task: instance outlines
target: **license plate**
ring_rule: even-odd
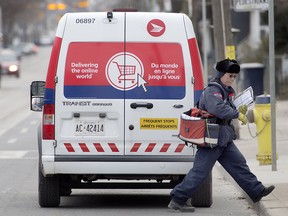
[[[79,135],[84,136],[82,135],[99,136],[103,136],[104,134],[104,122],[102,121],[77,121],[75,127],[75,135]]]

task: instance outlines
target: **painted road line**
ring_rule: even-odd
[[[9,139],[8,142],[10,144],[14,143],[19,139],[15,138],[11,138],[13,139]]]
[[[13,159],[22,158],[29,152],[27,151],[0,151],[0,159]]]

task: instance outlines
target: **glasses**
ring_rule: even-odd
[[[231,75],[230,73],[229,78],[236,78],[238,76],[236,75]]]

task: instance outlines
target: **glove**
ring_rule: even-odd
[[[247,119],[245,115],[241,113],[239,113],[239,115],[238,120],[241,121],[241,125],[246,125],[247,123]]]
[[[238,111],[244,115],[246,115],[247,111],[247,105],[241,105],[238,107]]]

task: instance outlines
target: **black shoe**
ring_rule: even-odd
[[[261,197],[264,197],[270,194],[275,188],[275,187],[276,186],[272,185],[268,187],[265,187],[262,191],[259,196],[251,200],[255,203],[258,202],[263,198]]]
[[[181,205],[177,203],[172,199],[169,204],[168,207],[169,208],[173,210],[178,210],[182,212],[195,212],[195,208],[191,206],[186,205],[188,204]]]

